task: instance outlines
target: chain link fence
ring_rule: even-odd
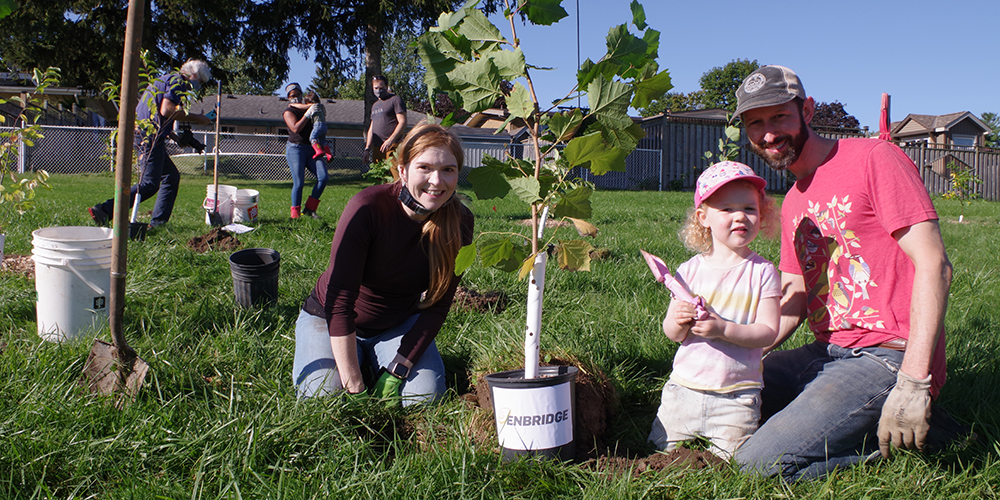
[[[31,146],[10,153],[20,172],[44,169],[50,173],[69,174],[104,172],[112,171],[114,155],[111,143],[114,128],[42,126],[42,137]],[[219,137],[219,173],[228,177],[261,180],[291,180],[285,156],[286,136],[270,135],[223,133]],[[660,150],[636,150],[626,160],[626,172],[610,172],[598,177],[583,169],[577,169],[576,174],[606,189],[659,189]],[[327,137],[333,157],[327,166],[332,182],[358,180],[368,168],[360,158],[365,144],[362,137]],[[202,154],[189,147],[180,147],[171,141],[167,141],[167,151],[180,173],[191,175],[212,174],[215,164],[215,132],[193,132],[194,138],[206,146]],[[488,155],[500,159],[524,156],[524,145],[470,138],[463,138],[465,149],[465,166],[460,175],[460,184],[467,185],[468,171],[483,165],[483,158]],[[10,127],[0,127],[0,131],[11,131]]]

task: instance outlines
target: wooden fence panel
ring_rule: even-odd
[[[709,165],[703,156],[706,151],[717,152],[718,140],[724,137],[726,122],[719,120],[673,117],[664,117],[661,121],[643,125],[647,133],[643,146],[656,150],[657,135],[662,155],[661,189],[693,189],[698,176]],[[978,194],[985,200],[1000,201],[1000,150],[979,148],[971,149],[956,147],[929,147],[925,145],[900,146],[917,166],[928,192],[933,195],[943,194],[950,189],[950,178],[946,166],[949,161],[957,161],[971,167],[981,182],[977,187]],[[746,136],[743,132],[739,143],[743,145],[736,160],[748,165],[759,175],[767,180],[769,192],[784,193],[794,182],[794,177],[786,172],[777,172],[767,166],[762,159],[748,149]],[[824,137],[835,139],[858,137],[866,137],[866,131],[818,128],[817,133]]]

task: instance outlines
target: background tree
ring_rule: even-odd
[[[10,70],[21,71],[36,67],[53,66],[63,68],[63,84],[97,90],[107,81],[120,80],[128,0],[20,0],[20,7],[0,21],[0,58]],[[232,47],[237,47],[253,0],[219,0],[208,2],[197,0],[145,0],[146,13],[144,17],[142,47],[148,50],[158,67],[176,67],[189,58],[231,53]],[[250,75],[259,81],[267,81],[273,67],[267,67],[260,74]],[[286,64],[278,69],[277,74],[287,74],[287,54]]]
[[[704,93],[700,96],[700,102],[705,109],[716,108],[725,109],[731,112],[735,111],[737,103],[735,94],[744,79],[761,66],[756,60],[736,59],[722,67],[715,67],[703,74],[699,82]]]
[[[837,101],[830,103],[820,102],[816,104],[814,115],[810,124],[813,126],[818,126],[836,128],[845,128],[856,129],[860,128],[860,124],[857,118],[847,113],[843,105]]]
[[[652,116],[669,111],[674,112],[678,112],[704,109],[701,100],[704,92],[699,90],[687,94],[679,92],[669,92],[662,97],[664,98],[651,101],[650,105],[638,110],[640,115],[644,117]]]
[[[285,79],[285,75],[279,75],[272,70],[266,78],[262,80],[258,72],[254,71],[250,74],[250,65],[244,48],[241,44],[226,55],[214,58],[211,63],[215,68],[214,75],[224,75],[222,89],[224,93],[243,95],[272,95]]]
[[[410,109],[427,98],[427,90],[424,81],[425,71],[414,48],[409,45],[416,40],[417,35],[408,29],[402,28],[389,36],[383,47],[382,72],[389,79],[391,91],[399,95]],[[364,76],[357,71],[352,75],[344,75],[329,68],[320,68],[327,70],[319,73],[312,80],[311,85],[322,97],[364,100],[365,84]]]
[[[992,133],[987,134],[985,138],[985,147],[1000,148],[1000,117],[997,113],[991,112],[982,112],[981,117],[982,121],[988,125],[992,129]]]

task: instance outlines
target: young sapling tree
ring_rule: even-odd
[[[597,176],[612,170],[625,171],[625,157],[634,150],[645,131],[628,116],[629,107],[642,108],[672,89],[669,73],[658,68],[659,31],[647,28],[643,7],[636,1],[631,2],[633,35],[628,24],[611,27],[607,36],[607,53],[596,62],[587,59],[578,70],[576,83],[562,98],[545,105],[540,105],[531,72],[544,69],[527,64],[517,32],[519,17],[537,25],[548,26],[567,16],[559,0],[505,0],[504,16],[511,32],[508,39],[471,1],[457,11],[441,14],[438,25],[419,37],[415,44],[426,71],[425,79],[431,103],[438,92],[447,93],[453,103],[473,114],[491,108],[499,96],[506,100],[508,117],[501,130],[511,123],[523,126],[529,137],[527,148],[529,159],[484,157],[483,166],[473,169],[468,176],[477,199],[503,198],[512,192],[530,206],[531,230],[527,235],[513,232],[479,234],[475,244],[462,249],[457,260],[456,273],[461,273],[475,261],[477,253],[483,265],[518,271],[521,278],[530,277],[525,338],[525,379],[538,377],[539,339],[546,263],[549,249],[557,256],[560,269],[589,271],[591,245],[581,239],[564,240],[555,238],[556,232],[544,240],[545,220],[548,216],[571,222],[581,236],[596,236],[597,228],[585,220],[592,216],[590,197],[594,186],[574,175],[577,168],[587,168]],[[590,109],[560,110],[560,105],[586,95]]]

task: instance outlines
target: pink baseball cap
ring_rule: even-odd
[[[742,163],[730,161],[724,161],[715,164],[704,171],[698,178],[695,189],[694,204],[697,207],[720,188],[731,181],[743,179],[751,182],[763,193],[766,186],[766,180],[756,175],[750,167]]]

